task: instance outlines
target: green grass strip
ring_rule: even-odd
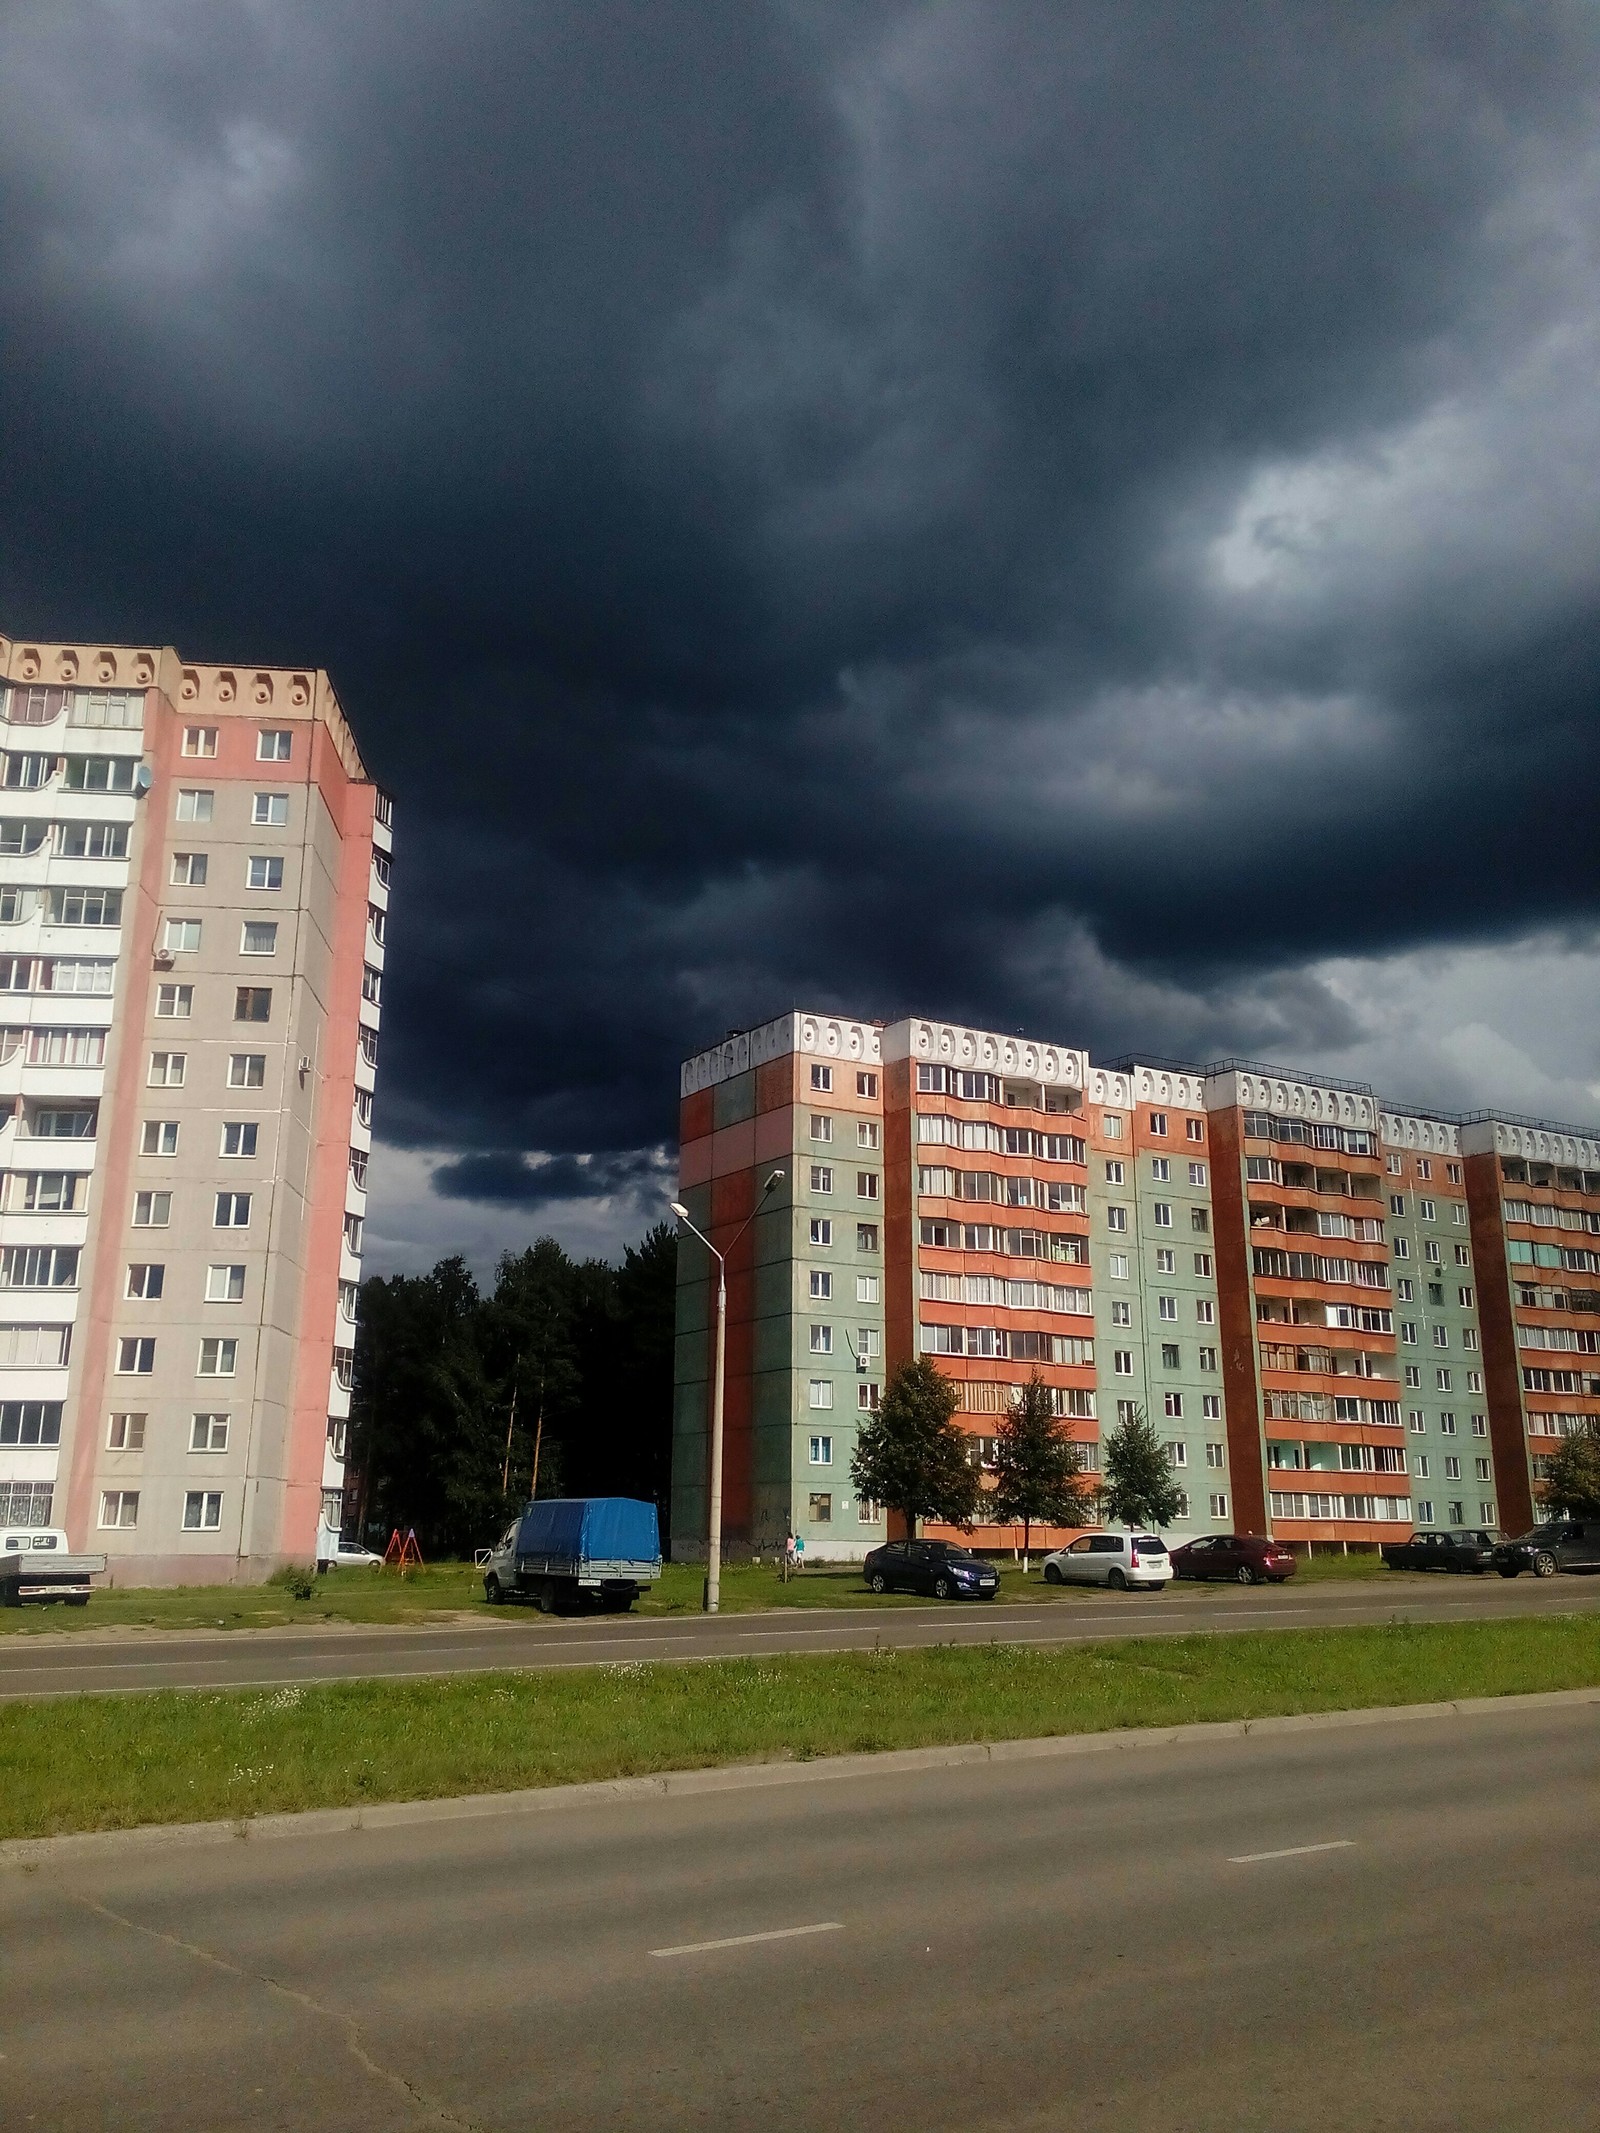
[[[366,1681],[258,1691],[168,1692],[0,1705],[0,1836],[14,1837],[505,1790],[723,1764],[1565,1689],[1600,1684],[1600,1619],[1586,1615],[1444,1625],[1421,1624],[1150,1639],[1052,1650],[1003,1645],[691,1663],[627,1663],[595,1669],[403,1682]]]

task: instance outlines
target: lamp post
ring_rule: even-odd
[[[718,1274],[712,1400],[708,1518],[708,1564],[703,1596],[703,1611],[714,1614],[719,1610],[720,1590],[725,1373],[726,1304],[726,1257],[695,1224],[682,1204],[674,1201],[670,1208],[681,1224],[699,1240],[718,1263]],[[785,1172],[779,1167],[768,1176],[754,1206],[726,1247],[730,1254]]]

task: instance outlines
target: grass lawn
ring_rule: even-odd
[[[772,1658],[687,1665],[626,1663],[600,1669],[403,1682],[355,1682],[224,1693],[172,1692],[0,1705],[0,1838],[209,1819],[372,1801],[486,1792],[729,1763],[1516,1693],[1600,1684],[1600,1620],[1581,1616],[1130,1641],[1050,1651],[1008,1645]]]
[[[489,1609],[484,1599],[481,1575],[471,1564],[445,1563],[403,1576],[383,1571],[343,1570],[318,1579],[310,1599],[297,1601],[282,1585],[153,1588],[96,1586],[88,1608],[48,1607],[0,1608],[0,1635],[83,1630],[116,1626],[156,1629],[222,1629],[300,1626],[322,1622],[420,1624],[444,1614],[469,1612],[490,1619],[520,1619],[522,1610]],[[729,1613],[785,1608],[923,1606],[930,1603],[906,1595],[872,1598],[857,1569],[809,1569],[786,1585],[771,1565],[725,1565],[722,1582],[722,1608]],[[704,1570],[691,1564],[667,1564],[660,1585],[638,1603],[638,1613],[680,1615],[700,1610]],[[1045,1586],[1036,1559],[1028,1578],[1001,1557],[1001,1601],[1046,1603],[1083,1596],[1083,1589]],[[1393,1578],[1374,1557],[1329,1557],[1300,1563],[1296,1581],[1354,1578]],[[1176,1592],[1201,1591],[1202,1587],[1174,1586]]]

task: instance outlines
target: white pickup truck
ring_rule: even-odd
[[[90,1596],[90,1578],[106,1571],[105,1555],[72,1555],[66,1532],[57,1528],[0,1528],[0,1605],[13,1607],[28,1603],[64,1602],[76,1606],[86,1605]]]

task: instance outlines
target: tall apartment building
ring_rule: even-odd
[[[252,1578],[324,1550],[339,1523],[388,902],[390,807],[370,780],[326,673],[198,665],[169,649],[0,642],[0,1299],[0,1523],[56,1523],[136,1583]]]
[[[1093,1472],[1104,1432],[1139,1409],[1156,1424],[1183,1495],[1178,1535],[1232,1527],[1305,1542],[1377,1543],[1418,1525],[1532,1523],[1538,1463],[1583,1414],[1600,1414],[1600,1292],[1567,1278],[1600,1272],[1600,1255],[1576,1236],[1600,1233],[1600,1144],[1537,1122],[1422,1116],[1384,1106],[1368,1089],[1233,1061],[1209,1068],[1131,1058],[1096,1067],[1083,1051],[918,1019],[889,1026],[798,1013],[738,1034],[683,1064],[680,1089],[680,1196],[721,1249],[756,1211],[730,1262],[724,1520],[729,1547],[771,1552],[794,1530],[816,1557],[857,1558],[885,1535],[879,1508],[855,1499],[848,1472],[859,1421],[877,1407],[886,1371],[921,1353],[952,1378],[976,1463],[989,1465],[999,1416],[1036,1372]],[[673,1531],[680,1554],[704,1547],[712,1289],[707,1255],[687,1237],[680,1253]],[[980,1524],[977,1545],[1005,1546],[1012,1529]]]

